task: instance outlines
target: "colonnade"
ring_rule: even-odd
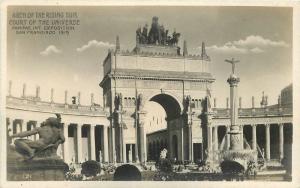
[[[220,148],[220,145],[218,129],[221,125],[215,125],[213,126],[209,126],[208,129],[208,151],[217,151],[225,149],[225,148]],[[263,124],[265,131],[265,140],[263,152],[264,157],[267,161],[272,159],[271,158],[271,143],[270,136],[271,138],[270,128],[271,124]],[[284,157],[284,127],[285,123],[280,123],[275,125],[279,126],[278,127],[279,131],[278,145],[278,149],[279,159],[283,159]],[[258,124],[252,124],[251,126],[252,132],[251,130],[252,139],[250,143],[248,144],[250,145],[252,150],[256,150],[258,149],[257,136],[257,128]],[[229,134],[227,134],[230,130],[230,126],[223,126],[227,128],[226,129],[224,140],[226,144],[223,146],[227,148],[226,149],[229,149],[230,143],[230,138]],[[243,130],[245,125],[240,125],[240,132],[245,132]],[[241,139],[244,140],[244,134],[241,134]],[[244,142],[241,143],[243,144],[242,148],[244,148]]]
[[[87,160],[96,160],[96,157],[98,157],[98,161],[103,162],[108,162],[109,159],[108,154],[108,134],[107,127],[102,125],[91,124],[87,124],[68,122],[63,122],[63,133],[65,138],[65,142],[59,147],[57,153],[63,158],[66,163],[81,163]],[[41,125],[42,121],[37,120],[23,119],[14,119],[7,117],[7,128],[9,131],[8,135],[10,135],[22,132],[31,130]],[[87,131],[88,146],[87,150],[89,155],[85,156],[83,154],[83,148],[86,150],[83,145],[83,130]],[[38,134],[31,136],[27,137],[27,139],[34,140],[40,139],[39,138]],[[71,156],[70,151],[73,150],[75,155]],[[71,144],[75,146],[72,148]]]

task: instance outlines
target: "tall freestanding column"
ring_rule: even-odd
[[[283,159],[284,157],[284,137],[283,128],[283,124],[279,124],[279,155],[280,159]]]
[[[230,87],[230,118],[231,122],[230,129],[230,150],[241,150],[242,148],[242,144],[240,143],[244,141],[241,140],[241,134],[240,128],[237,122],[238,118],[238,113],[237,94],[237,87],[240,80],[235,74],[235,64],[239,62],[239,61],[233,59],[233,58],[230,60],[224,60],[227,62],[231,64],[232,64],[232,73],[228,79],[227,82],[229,83]]]

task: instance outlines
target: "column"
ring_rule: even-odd
[[[95,152],[95,125],[90,125],[89,139],[91,140],[89,140],[90,146],[89,150],[90,152],[90,160],[95,160],[96,153]]]
[[[126,163],[127,161],[126,161],[126,144],[123,139],[123,163]],[[123,138],[124,139],[124,138]]]
[[[23,132],[27,131],[27,123],[29,123],[29,120],[25,119],[24,119],[22,120],[21,121],[21,132]],[[28,135],[27,137],[23,137],[26,139],[30,139],[30,138]]]
[[[226,101],[226,109],[229,109],[229,98],[227,96]]]
[[[128,158],[128,162],[131,163],[132,163],[133,156],[131,155],[133,154],[132,149],[133,149],[132,144],[129,145],[130,147]]]
[[[256,129],[256,125],[255,124],[251,125],[252,127],[252,148],[253,150],[257,150],[257,144]]]
[[[119,144],[118,142],[119,148],[118,155],[119,161],[120,163],[124,162],[123,159],[123,148],[124,150],[123,145],[123,128],[121,123],[119,123],[118,130],[118,138]]]
[[[81,93],[79,91],[78,93],[78,105],[82,104],[81,103],[80,96],[81,98]]]
[[[110,128],[110,143],[111,147],[110,145],[111,149],[110,154],[111,157],[110,162],[115,163],[116,163],[116,154],[115,147],[116,149],[115,144],[116,144],[115,141],[115,132],[114,121],[112,121],[112,126]]]
[[[270,160],[270,124],[266,124],[265,126],[265,130],[266,136],[265,134],[266,138],[266,159],[269,160]]]
[[[230,133],[229,135],[230,130],[230,126],[228,125],[226,128],[226,147],[228,151],[230,147]]]
[[[36,122],[36,128],[40,127],[42,122],[38,120]],[[36,140],[40,139],[39,138],[39,134],[36,134]]]
[[[55,89],[51,88],[51,94],[50,99],[52,104],[54,101],[54,90]]]
[[[25,98],[26,96],[26,84],[24,82],[23,86],[23,90],[22,97]]]
[[[214,137],[213,135],[214,139],[214,151],[218,151],[218,126],[215,126],[214,129]]]
[[[103,160],[104,162],[108,162],[108,157],[109,159],[108,155],[109,157],[108,150],[108,140],[107,127],[103,126],[103,141],[104,149]]]
[[[27,131],[27,126],[28,120],[23,119],[22,121],[21,119],[21,132],[23,132]]]
[[[208,154],[210,154],[213,149],[212,146],[212,128],[210,124],[208,127]]]
[[[144,161],[145,157],[144,144],[144,129],[143,125],[144,127],[143,123],[140,123],[139,126],[139,130],[140,144],[139,142],[140,148],[140,162],[145,162],[145,159]]]
[[[283,133],[284,124],[279,124],[279,155],[280,159],[283,159],[284,157],[284,131]]]
[[[255,99],[253,95],[252,98],[252,108],[255,108]]]
[[[77,125],[77,138],[76,136],[77,140],[76,138],[77,144],[77,161],[79,164],[82,160],[82,141],[81,137],[82,139],[82,135],[81,131],[82,125],[78,124]]]
[[[6,120],[6,130],[8,134],[8,136],[11,136],[13,133],[13,120],[11,118],[7,117]]]
[[[193,155],[192,150],[192,126],[190,123],[188,126],[188,137],[189,151],[188,149],[189,153],[189,160],[192,161],[193,160],[193,156],[192,153]],[[182,152],[184,152],[183,150]]]
[[[184,127],[181,127],[181,152],[182,150],[181,155],[181,159],[178,160],[184,161],[184,153],[185,155],[184,146]],[[152,160],[153,158],[153,152],[152,154]],[[152,147],[153,149],[153,144]],[[169,147],[170,149],[170,146]]]
[[[64,123],[63,132],[65,139],[65,141],[63,145],[63,157],[65,162],[68,163],[70,161],[69,156],[69,150],[68,135],[68,129],[69,123]]]
[[[94,104],[94,95],[95,94],[91,93],[91,106],[95,105]]]
[[[16,120],[16,124],[15,122],[16,126],[16,133],[18,133],[22,132],[22,122],[21,124],[22,120]]]
[[[243,129],[243,125],[240,125],[240,129],[241,133],[240,136],[241,134],[241,148],[244,149],[244,138]]]

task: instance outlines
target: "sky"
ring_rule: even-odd
[[[260,7],[165,7],[161,6],[151,7],[71,7],[63,7],[10,7],[7,16],[9,20],[14,12],[68,11],[77,13],[80,24],[68,35],[45,35],[17,34],[9,26],[7,32],[7,80],[12,80],[12,95],[21,96],[23,83],[27,83],[27,95],[35,95],[35,86],[40,86],[42,100],[50,101],[50,90],[54,87],[54,102],[64,102],[64,91],[68,90],[70,96],[75,96],[80,90],[82,104],[90,104],[90,94],[95,93],[95,102],[102,104],[102,89],[99,85],[103,77],[102,63],[110,48],[114,48],[116,36],[119,35],[122,50],[132,50],[135,45],[135,32],[138,26],[142,26],[147,22],[150,26],[153,15],[159,17],[159,23],[172,32],[175,28],[181,35],[178,45],[183,46],[183,40],[187,41],[188,53],[193,54],[200,54],[202,40],[206,45],[207,53],[211,58],[211,73],[216,80],[213,84],[212,96],[217,98],[217,107],[225,107],[226,98],[229,94],[229,86],[226,81],[229,76],[231,69],[230,65],[223,60],[233,58],[240,60],[236,67],[237,74],[240,78],[238,93],[243,99],[243,107],[249,107],[251,103],[251,97],[255,96],[257,107],[263,91],[269,98],[269,104],[276,103],[280,90],[292,82],[292,8]]]

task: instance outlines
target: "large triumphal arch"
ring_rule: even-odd
[[[149,149],[146,141],[145,128],[145,124],[147,112],[144,107],[150,100],[158,103],[163,107],[166,112],[167,130],[167,140],[165,144],[168,151],[168,156],[177,158],[179,160],[193,160],[193,144],[198,143],[203,145],[201,116],[204,99],[211,90],[211,84],[215,81],[210,72],[210,66],[211,62],[209,57],[206,53],[204,43],[202,43],[202,51],[197,55],[188,55],[186,41],[184,45],[182,52],[177,44],[180,34],[175,32],[170,36],[158,23],[158,18],[154,16],[153,21],[149,34],[146,27],[137,29],[136,34],[136,46],[131,52],[120,50],[119,38],[117,36],[116,46],[115,50],[110,50],[106,58],[103,63],[104,77],[100,84],[103,89],[104,107],[110,111],[109,145],[110,151],[109,158],[111,162],[116,162],[147,161]]]

